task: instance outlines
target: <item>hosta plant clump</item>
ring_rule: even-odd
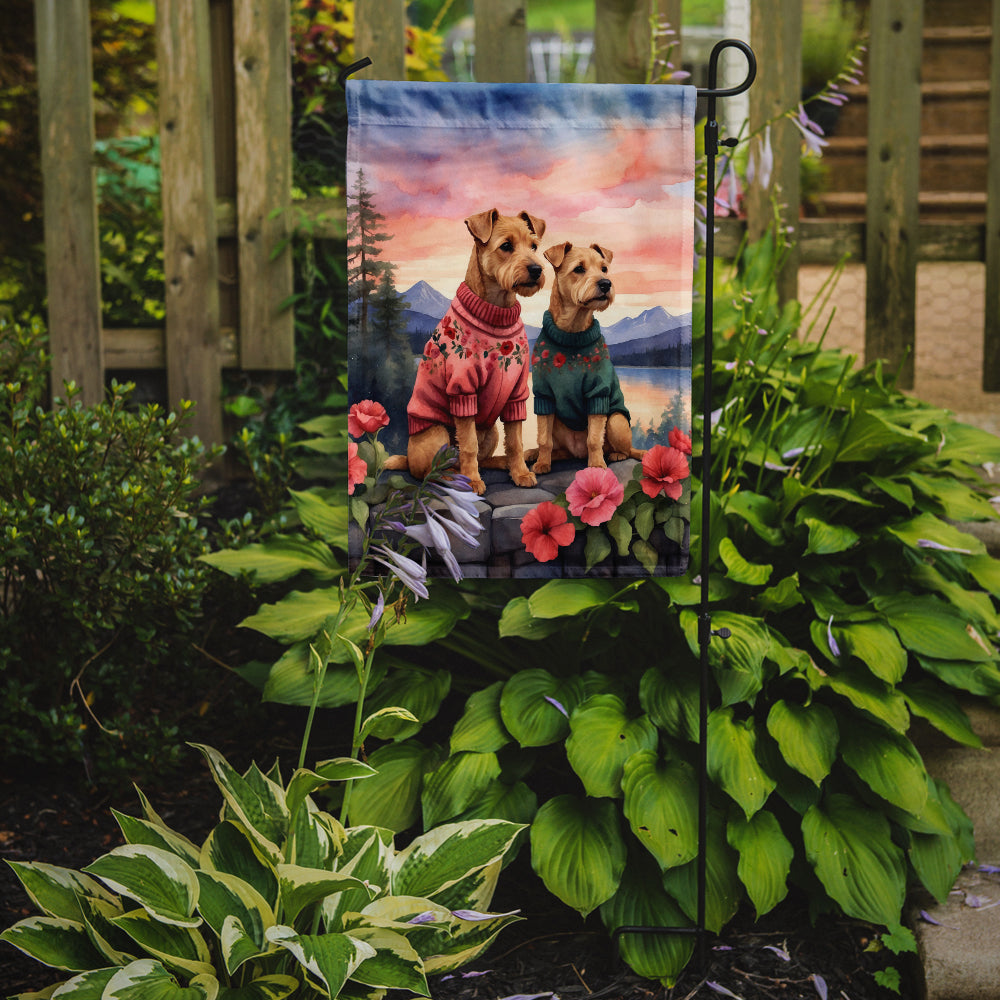
[[[5,930],[1,938],[64,975],[53,995],[70,1000],[278,1000],[285,997],[380,998],[393,988],[428,997],[427,975],[452,970],[476,957],[517,914],[487,912],[502,862],[522,827],[500,820],[446,824],[397,850],[390,830],[371,826],[346,827],[316,806],[312,794],[332,781],[368,779],[373,769],[353,758],[339,758],[296,770],[286,785],[275,767],[266,773],[254,765],[241,775],[215,750],[201,746],[224,802],[219,822],[200,846],[167,826],[141,794],[142,819],[115,813],[126,841],[79,872],[43,863],[10,863],[40,913]]]

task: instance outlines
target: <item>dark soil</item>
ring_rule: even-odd
[[[904,976],[900,991],[903,998],[918,995],[905,963],[882,951],[866,950],[873,940],[872,929],[858,922],[826,917],[812,927],[802,902],[788,901],[756,925],[750,914],[740,914],[720,937],[707,936],[704,945],[705,968],[695,959],[672,990],[636,976],[618,958],[595,916],[584,922],[546,893],[522,855],[502,876],[493,908],[503,911],[519,908],[526,919],[502,932],[492,948],[469,968],[447,978],[431,977],[434,1000],[497,1000],[508,997],[609,998],[613,1000],[683,1000],[732,996],[753,1000],[829,997],[833,1000],[887,1000],[894,995],[876,985],[873,973],[894,964]],[[35,860],[78,869],[123,841],[110,807],[138,816],[140,812],[134,793],[106,796],[54,775],[32,780],[9,774],[0,780],[0,859]],[[197,840],[206,835],[216,818],[221,799],[199,755],[192,751],[192,767],[148,795],[167,824]],[[67,977],[41,966],[6,944],[0,944],[0,996],[40,988]],[[10,869],[0,865],[0,927],[5,927],[35,912]],[[218,746],[237,766],[248,762],[244,742],[218,740]],[[279,734],[268,746],[292,750],[292,728],[280,717],[275,724]]]

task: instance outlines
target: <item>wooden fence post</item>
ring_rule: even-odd
[[[985,314],[983,361],[983,390],[990,392],[1000,391],[1000,0],[993,0],[992,13],[991,71],[989,121],[986,233],[985,248],[986,270]]]
[[[649,65],[651,0],[595,0],[595,43],[594,58],[597,83],[625,83],[640,84],[646,81]]]
[[[750,131],[754,132],[770,120],[797,106],[801,98],[801,62],[802,6],[799,0],[759,0],[751,6],[751,41],[755,51],[759,71],[755,84],[749,91]],[[801,133],[788,118],[779,118],[771,127],[774,167],[767,187],[763,189],[758,176],[747,194],[748,235],[752,241],[763,236],[774,219],[773,201],[779,204],[780,225],[793,228],[793,242],[777,280],[779,298],[784,302],[796,298],[798,293],[798,270],[800,262],[799,229]]]
[[[356,75],[383,80],[405,80],[405,29],[406,25],[405,0],[355,0],[355,56],[359,59],[366,56],[372,59],[373,65],[361,71]]]
[[[527,80],[527,38],[525,8],[525,0],[474,0],[474,28],[475,48],[474,77],[479,82],[523,82]]]
[[[104,374],[101,329],[100,267],[94,158],[93,85],[89,0],[35,0],[41,151],[44,186],[44,221],[48,308],[49,346],[52,357],[51,386],[53,395],[63,396],[63,381],[75,381],[80,388],[80,401],[90,406],[103,400]]]
[[[292,164],[291,141],[290,9],[287,0],[260,0],[254,3],[238,2],[233,7],[234,61],[236,90],[237,233],[239,252],[239,350],[242,369],[294,369],[294,317],[290,308],[281,306],[293,292],[290,209]],[[286,246],[275,256],[275,249],[283,240]]]
[[[190,430],[205,442],[218,443],[223,439],[220,379],[218,261],[208,0],[158,0],[156,26],[159,81],[162,195],[164,222],[164,265],[166,281],[166,347],[168,402],[173,405],[183,398],[198,403]]]
[[[913,387],[916,308],[916,269],[918,248],[922,30],[923,24],[923,0],[872,0],[870,12],[869,92],[866,234],[866,310],[865,361],[881,358],[900,371],[900,388]]]

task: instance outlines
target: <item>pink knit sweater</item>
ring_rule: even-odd
[[[473,416],[479,426],[490,426],[499,419],[505,422],[525,420],[528,394],[528,343],[520,313],[520,302],[508,308],[492,305],[478,296],[463,282],[445,315],[427,342],[417,372],[413,392],[407,408],[410,435],[436,424],[455,426],[455,418]]]

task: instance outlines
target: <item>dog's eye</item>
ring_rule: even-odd
[[[603,271],[601,272],[606,274],[608,271],[608,270],[607,266],[602,266],[601,270]]]
[[[531,249],[533,252],[537,251],[538,247],[537,243],[532,243],[531,245]]]
[[[499,249],[503,251],[508,253],[513,251],[513,246],[512,241],[508,240],[500,245]]]
[[[583,274],[587,270],[583,264],[578,264],[574,269],[574,273]]]

